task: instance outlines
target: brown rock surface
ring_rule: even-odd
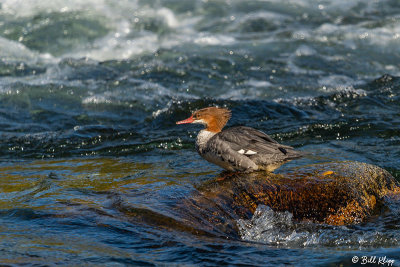
[[[242,173],[224,173],[219,177],[198,186],[198,193],[176,206],[177,210],[183,215],[182,220],[198,229],[199,223],[204,230],[232,236],[237,234],[236,219],[250,219],[259,204],[267,205],[275,211],[288,211],[293,214],[294,219],[300,221],[309,221],[334,225],[343,225],[359,223],[376,212],[384,205],[385,197],[398,197],[400,193],[399,185],[392,175],[385,170],[376,166],[358,162],[333,162],[335,163],[314,164],[291,169],[278,174],[262,172],[256,172],[248,174]]]

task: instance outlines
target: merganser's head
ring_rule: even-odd
[[[176,122],[176,124],[182,124],[193,123],[202,124],[206,126],[206,130],[213,132],[220,132],[230,118],[231,114],[230,110],[222,108],[212,107],[201,109],[194,112],[190,118],[180,121]]]

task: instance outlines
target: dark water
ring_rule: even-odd
[[[221,169],[204,161],[194,150],[194,139],[199,128],[195,126],[176,126],[175,121],[186,118],[193,110],[212,105],[226,106],[234,111],[229,126],[243,124],[263,130],[279,141],[310,153],[305,159],[291,162],[284,167],[335,160],[355,160],[374,164],[386,169],[399,179],[400,175],[400,77],[400,2],[392,0],[372,1],[280,1],[210,1],[138,1],[29,1],[5,0],[0,3],[0,258],[2,264],[73,265],[153,265],[166,264],[211,265],[229,264],[234,265],[351,265],[352,256],[384,256],[395,261],[393,266],[400,264],[400,207],[395,202],[366,222],[355,226],[335,227],[295,223],[287,213],[275,213],[261,205],[252,220],[237,222],[243,226],[236,237],[224,233],[193,227],[174,208],[176,204],[199,193],[196,188],[219,175]]]

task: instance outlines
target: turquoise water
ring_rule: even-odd
[[[193,147],[198,126],[176,126],[174,122],[188,117],[193,110],[212,105],[227,106],[234,113],[229,125],[247,125],[264,131],[279,141],[310,154],[306,158],[288,163],[283,168],[333,160],[355,160],[374,164],[386,169],[399,179],[400,175],[400,56],[400,3],[396,1],[289,1],[218,1],[160,1],[32,1],[4,0],[0,4],[0,261],[4,264],[57,265],[158,265],[162,264],[213,265],[351,265],[352,256],[386,256],[400,265],[399,205],[394,203],[366,222],[355,226],[339,227],[300,224],[283,215],[259,206],[264,223],[252,221],[255,227],[233,234],[202,223],[202,217],[189,221],[184,216],[189,211],[176,205],[199,194],[198,187],[219,175],[222,170],[199,157]]]

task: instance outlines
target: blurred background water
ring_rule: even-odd
[[[15,264],[138,265],[178,264],[327,265],[351,264],[351,257],[367,255],[386,256],[400,262],[399,205],[393,205],[369,221],[356,226],[334,227],[295,223],[288,214],[278,214],[262,206],[257,212],[262,219],[252,218],[241,231],[238,238],[211,231],[199,233],[202,229],[191,229],[172,206],[196,193],[198,185],[217,176],[222,170],[200,158],[193,147],[198,126],[176,127],[175,121],[188,117],[193,110],[212,105],[224,106],[233,110],[233,116],[228,126],[246,125],[263,130],[279,141],[310,153],[307,158],[289,163],[284,168],[308,163],[335,160],[356,160],[377,165],[400,177],[400,52],[400,2],[396,0],[315,1],[311,0],[263,0],[255,1],[233,0],[88,0],[84,1],[40,0],[1,0],[0,6],[0,261],[5,264]]]

